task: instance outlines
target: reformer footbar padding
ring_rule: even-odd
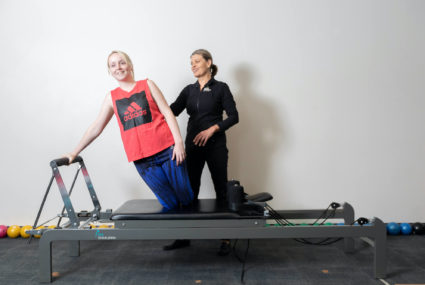
[[[65,165],[70,165],[69,160],[69,159],[65,157],[63,158],[56,159],[51,161],[50,164],[53,167],[55,163],[57,167],[59,167]],[[83,159],[79,156],[78,156],[70,163],[72,164],[77,162],[81,162],[82,160]]]

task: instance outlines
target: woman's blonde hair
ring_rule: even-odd
[[[114,54],[118,54],[122,56],[130,67],[131,67],[131,74],[134,80],[134,69],[133,64],[130,58],[125,52],[117,50],[113,50],[109,55],[107,58],[107,63],[108,71],[110,74],[109,58]]]

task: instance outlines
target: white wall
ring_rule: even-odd
[[[425,99],[423,95],[425,88],[425,2],[419,1],[123,1],[15,1],[1,0],[0,5],[0,55],[1,135],[0,224],[32,224],[51,174],[49,161],[73,149],[89,124],[96,116],[106,92],[117,86],[106,70],[106,57],[112,49],[123,49],[133,58],[137,78],[151,78],[159,85],[170,103],[184,86],[195,81],[190,71],[189,55],[195,48],[210,49],[219,68],[217,79],[228,82],[234,94],[240,114],[240,123],[228,132],[230,155],[229,177],[240,179],[249,194],[268,190],[274,195],[273,208],[325,208],[331,201],[352,202],[358,216],[379,217],[386,221],[424,221],[425,181]],[[114,117],[100,138],[82,153],[103,208],[115,208],[128,199],[154,197],[138,175],[132,164],[127,163]],[[53,217],[62,208],[56,185],[53,186],[42,219]],[[90,210],[90,204],[81,177],[72,199],[76,208]],[[202,197],[214,197],[212,185],[207,171],[203,178]],[[62,169],[68,186],[73,174],[70,167]],[[178,118],[184,135],[187,115]]]

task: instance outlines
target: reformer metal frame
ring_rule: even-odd
[[[80,256],[80,240],[158,240],[181,239],[269,239],[292,238],[344,238],[344,252],[354,252],[354,238],[366,238],[374,248],[374,272],[375,278],[386,278],[386,230],[385,225],[380,219],[375,217],[370,224],[362,226],[353,225],[354,221],[354,209],[350,204],[344,203],[342,209],[328,210],[325,216],[332,214],[331,219],[343,219],[345,225],[297,226],[267,226],[267,220],[272,220],[271,217],[248,219],[219,219],[205,220],[201,219],[189,220],[182,219],[164,220],[122,220],[114,221],[110,220],[113,211],[100,212],[101,208],[82,158],[78,157],[77,162],[79,162],[95,208],[90,212],[75,213],[58,169],[62,165],[66,165],[67,161],[54,160],[51,164],[55,178],[59,187],[70,222],[58,229],[43,229],[30,231],[31,234],[42,234],[39,244],[39,282],[52,282],[52,242],[57,241],[70,241],[70,256]],[[314,219],[323,214],[325,210],[281,210],[276,212],[287,219]],[[88,229],[87,219],[114,223],[114,228],[102,228]],[[86,221],[82,225],[80,221]]]

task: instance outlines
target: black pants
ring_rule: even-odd
[[[186,144],[187,160],[187,166],[189,178],[191,184],[195,199],[197,199],[199,195],[202,171],[206,162],[210,171],[216,194],[217,203],[225,203],[227,190],[226,188],[227,182],[228,151],[226,144],[221,141],[217,141],[213,139],[206,144],[206,146],[200,147],[196,146],[191,143],[190,145]]]

